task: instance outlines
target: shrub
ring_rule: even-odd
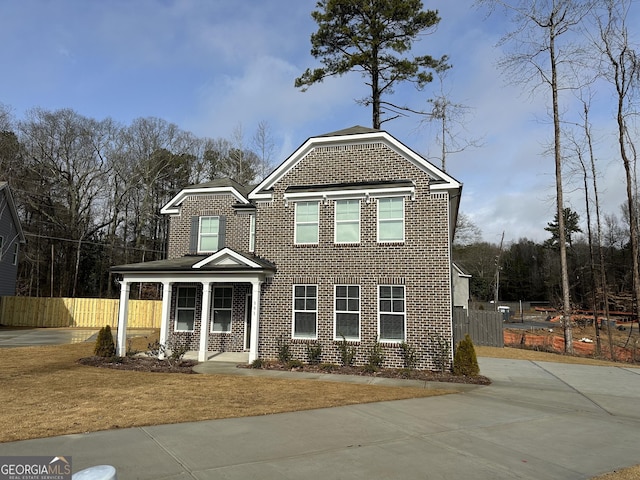
[[[311,344],[307,344],[307,352],[308,360],[309,364],[313,365],[317,365],[321,362],[322,348],[321,346],[317,341]]]
[[[340,368],[338,365],[330,363],[321,363],[318,368],[322,371],[330,373],[331,372],[339,369]]]
[[[295,369],[302,368],[304,365],[302,361],[295,359],[293,359],[286,363],[288,369]]]
[[[456,375],[465,376],[477,376],[480,372],[474,347],[469,335],[467,334],[463,340],[458,343],[454,357],[453,373]]]
[[[431,340],[433,344],[434,348],[434,359],[436,366],[440,372],[444,373],[448,369],[450,362],[450,358],[451,346],[450,342],[446,339],[436,334]]]
[[[260,369],[264,367],[266,363],[263,359],[257,358],[251,363],[251,368],[256,369]]]
[[[417,363],[416,352],[416,348],[403,341],[400,344],[400,348],[403,360],[404,368],[408,370],[414,369]]]
[[[347,367],[352,366],[356,354],[355,347],[348,345],[346,338],[342,334],[342,341],[338,345],[340,352],[342,366]]]
[[[152,357],[157,357],[161,354],[164,355],[166,360],[171,367],[177,366],[181,363],[184,356],[188,351],[188,346],[179,344],[175,338],[172,338],[168,344],[168,345],[161,344],[158,340],[148,344],[146,355]]]
[[[97,337],[95,346],[94,350],[94,354],[99,357],[110,358],[115,356],[115,346],[112,335],[111,330],[109,324],[100,329]]]
[[[282,334],[278,339],[278,360],[284,365],[288,364],[292,357],[291,350],[290,352],[290,347],[287,341],[283,339]]]
[[[367,367],[367,371],[374,372],[381,368],[383,365],[385,357],[384,354],[383,349],[380,343],[377,340],[371,347],[369,351],[368,361],[366,367]]]

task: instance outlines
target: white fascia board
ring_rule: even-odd
[[[231,194],[237,199],[239,203],[247,204],[250,203],[244,196],[233,187],[229,186],[223,186],[219,187],[191,188],[183,189],[166,204],[160,211],[161,214],[179,214],[180,212],[179,208],[184,199],[193,195],[218,194]]]
[[[223,257],[227,256],[232,258],[240,264],[252,268],[262,268],[260,265],[247,259],[247,258],[228,248],[223,248],[223,249],[198,262],[191,267],[194,269],[198,269],[219,259]]]
[[[415,194],[415,186],[403,186],[401,187],[383,187],[379,188],[373,187],[371,188],[335,190],[318,192],[300,192],[284,193],[284,199],[289,201],[304,200],[322,200],[345,199],[361,199],[400,196],[411,196]]]

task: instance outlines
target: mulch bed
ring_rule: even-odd
[[[424,381],[484,385],[492,384],[490,379],[481,375],[475,376],[458,376],[448,372],[439,372],[420,370],[398,369],[380,369],[376,371],[369,371],[363,367],[344,367],[337,365],[329,364],[311,365],[305,364],[291,368],[278,362],[264,362],[260,368],[270,370],[331,374],[337,374],[378,377],[383,378],[408,379]],[[239,365],[239,368],[255,368],[251,365]]]
[[[89,366],[122,370],[149,372],[172,373],[194,374],[193,368],[199,362],[191,360],[184,360],[176,364],[172,364],[167,360],[161,360],[156,357],[151,357],[131,356],[107,358],[103,357],[93,356],[91,357],[81,358],[78,363]]]
[[[408,379],[424,381],[487,385],[492,382],[486,377],[480,375],[476,376],[457,376],[447,372],[437,372],[418,370],[396,369],[380,369],[374,372],[366,370],[362,367],[344,367],[324,364],[318,365],[304,365],[291,368],[276,362],[263,362],[262,369],[286,371],[367,376],[385,378]],[[131,356],[106,358],[104,357],[93,356],[79,359],[80,364],[94,367],[146,372],[194,374],[193,367],[199,363],[194,360],[184,360],[176,364],[171,363],[167,360],[161,360],[155,357]],[[238,368],[255,368],[250,365],[240,364]]]

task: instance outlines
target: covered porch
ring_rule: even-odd
[[[189,350],[189,356],[202,362],[230,352],[250,363],[258,358],[258,342],[260,322],[261,289],[265,281],[275,273],[275,267],[268,262],[225,248],[209,256],[193,255],[172,259],[117,266],[110,270],[120,276],[120,299],[117,335],[117,355],[126,355],[128,308],[131,286],[138,283],[158,283],[162,285],[162,309],[160,335],[160,344],[167,348],[172,343],[179,342]]]

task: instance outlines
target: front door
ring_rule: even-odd
[[[252,313],[252,294],[248,293],[246,297],[245,312],[245,326],[246,324],[245,333],[245,349],[250,351],[251,345],[251,335]]]

